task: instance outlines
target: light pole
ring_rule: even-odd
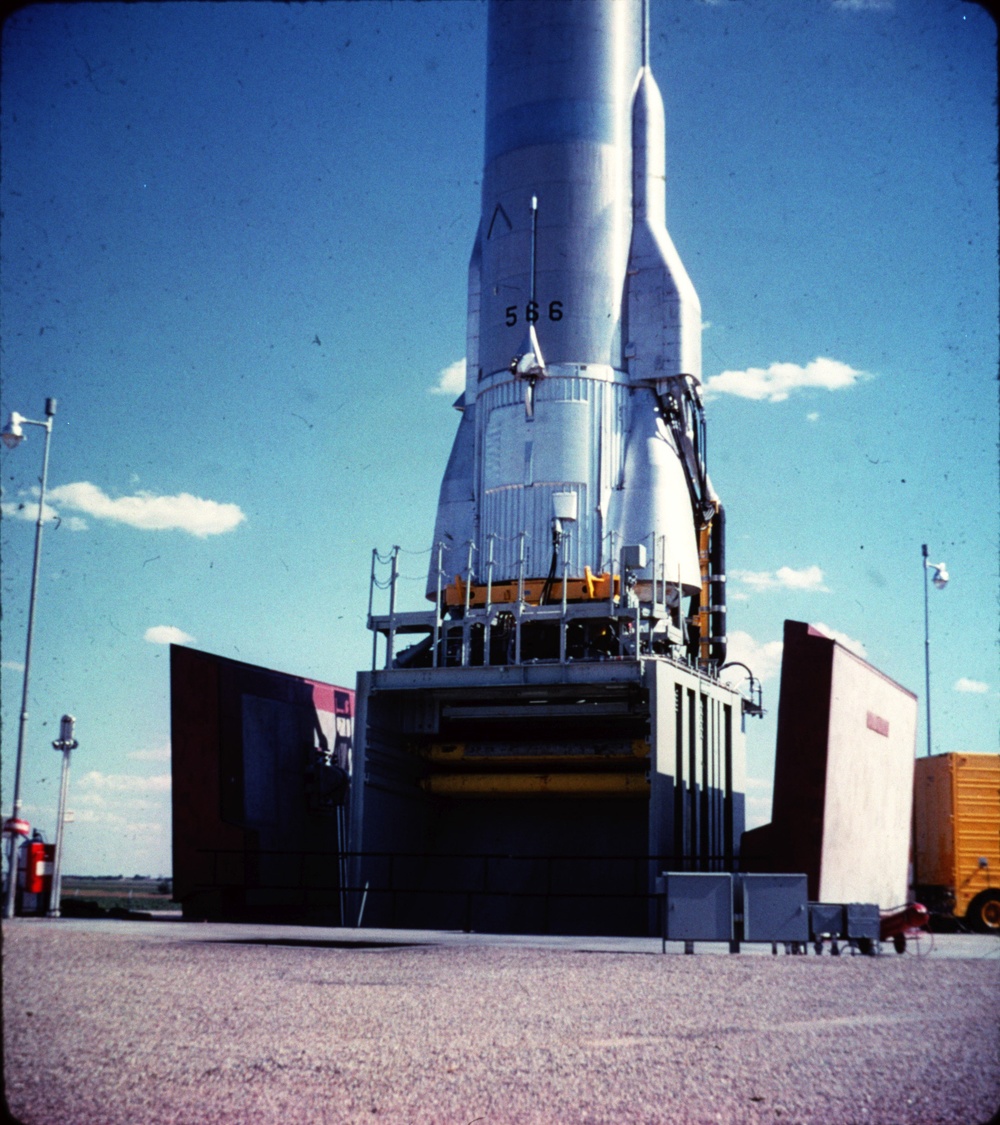
[[[33,566],[28,618],[21,707],[16,758],[12,820],[18,820],[21,808],[21,786],[24,744],[28,715],[27,708],[34,621],[44,516],[44,504],[48,470],[49,448],[56,405],[56,398],[47,398],[45,405],[45,421],[34,421],[13,412],[0,436],[5,446],[11,450],[24,439],[23,425],[34,425],[43,427],[45,434],[38,516],[36,526]],[[3,912],[4,919],[14,917],[18,839],[12,834],[10,838],[8,876]]]
[[[61,718],[60,737],[52,743],[54,749],[61,751],[63,756],[53,870],[47,917],[60,917],[61,885],[61,869],[65,812],[71,751],[79,746],[74,736],[75,717],[67,714]]]
[[[944,589],[948,582],[949,578],[945,563],[929,563],[927,545],[923,544],[922,551],[924,580],[925,636],[924,640],[925,654],[925,689],[926,705],[927,757],[932,755],[931,715],[929,616],[928,579],[928,570],[933,569],[934,573],[932,580],[936,589]]]

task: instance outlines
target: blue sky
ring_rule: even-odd
[[[365,626],[370,548],[402,545],[406,596],[419,608],[438,488],[458,417],[435,387],[464,354],[466,268],[480,208],[486,8],[479,0],[378,3],[51,5],[23,9],[4,25],[0,108],[2,409],[41,419],[46,395],[59,398],[50,469],[52,519],[44,536],[23,794],[28,818],[54,836],[59,757],[50,747],[63,712],[77,716],[65,868],[71,872],[170,872],[168,640],[348,686],[372,651]],[[996,38],[994,24],[977,5],[956,0],[652,0],[652,61],[667,108],[668,227],[702,300],[712,482],[728,508],[731,648],[763,678],[768,718],[748,727],[751,822],[768,819],[783,619],[819,622],[862,647],[872,663],[921,696],[923,709],[923,541],[953,579],[931,602],[934,750],[998,751]],[[3,813],[9,816],[42,434],[29,427],[27,444],[1,455]]]

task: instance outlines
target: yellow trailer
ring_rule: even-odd
[[[914,817],[914,877],[916,898],[934,912],[953,914],[979,930],[1000,933],[1000,754],[972,754],[950,753],[917,759],[915,774]]]

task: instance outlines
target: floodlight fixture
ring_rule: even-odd
[[[24,435],[22,425],[25,420],[21,414],[12,411],[6,425],[0,435],[0,439],[8,449],[13,449],[24,439]]]
[[[937,563],[928,562],[925,565],[934,571],[931,580],[936,589],[944,589],[948,583],[950,577],[947,570],[945,562]]]

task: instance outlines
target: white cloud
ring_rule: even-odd
[[[35,495],[33,500],[25,499],[0,503],[0,510],[5,517],[12,518],[34,523],[38,518],[38,490],[34,489]],[[43,506],[42,515],[43,523],[58,523],[65,526],[72,531],[82,531],[87,529],[86,521],[76,516],[63,516],[47,502]],[[26,498],[30,493],[22,493]]]
[[[739,630],[728,633],[727,661],[740,661],[749,667],[756,678],[762,682],[770,679],[777,675],[780,670],[783,650],[783,642],[779,640],[759,643],[748,633]],[[738,668],[730,668],[723,675],[724,681],[737,688],[746,682],[745,672]]]
[[[839,390],[853,386],[857,381],[870,377],[867,373],[856,370],[844,363],[828,358],[818,357],[803,367],[793,363],[773,363],[767,368],[750,368],[740,371],[728,370],[708,378],[704,385],[707,398],[728,394],[757,401],[780,402],[786,400],[792,392],[805,388],[812,389]]]
[[[955,682],[953,690],[960,693],[983,694],[988,693],[990,689],[988,684],[980,681],[970,679],[965,677],[961,677]]]
[[[732,577],[756,590],[785,589],[815,592],[830,592],[823,582],[823,571],[819,566],[813,565],[798,570],[784,565],[773,572],[760,572],[737,570],[731,572]]]
[[[894,7],[894,0],[832,0],[832,6],[835,10],[852,11],[891,11]]]
[[[457,396],[465,390],[466,374],[466,359],[462,358],[445,367],[438,375],[438,382],[427,390],[430,394]]]
[[[208,500],[185,493],[169,496],[160,496],[143,490],[131,496],[112,498],[91,482],[82,481],[60,486],[51,490],[48,496],[55,505],[83,511],[96,518],[109,520],[145,530],[180,530],[201,538],[230,531],[246,518],[238,505]]]
[[[5,660],[0,662],[0,666],[3,670],[23,673],[24,669],[24,664],[17,661]]]
[[[867,659],[867,652],[863,643],[821,622],[812,623],[812,627],[834,640],[853,653],[858,656]]]
[[[169,773],[146,777],[129,774],[107,774],[100,771],[90,771],[73,784],[72,804],[75,832],[99,826],[105,834],[111,833],[122,843],[127,836],[134,835],[140,838],[136,843],[141,847],[147,846],[151,837],[160,837],[165,833],[170,820],[171,777]],[[128,857],[121,862],[129,864],[148,862],[137,858],[140,854],[127,845]]]
[[[37,520],[38,514],[37,496],[33,501],[27,498],[17,501],[5,501],[0,505],[3,515],[7,517],[33,522]],[[57,518],[58,513],[46,503],[43,507],[43,522],[50,522]],[[21,497],[28,497],[29,493],[21,493]]]
[[[150,749],[133,751],[126,754],[126,759],[135,761],[148,762],[169,762],[171,759],[171,746],[169,742],[162,746]]]
[[[194,644],[196,639],[174,625],[159,625],[148,628],[144,634],[144,640],[150,643],[162,645],[177,644]]]
[[[819,412],[814,411],[807,414],[806,418],[810,423],[814,423],[819,420],[820,416]]]
[[[78,825],[96,826],[108,831],[113,831],[119,834],[136,833],[145,837],[162,834],[165,829],[164,822],[157,820],[136,821],[123,814],[123,808],[121,804],[116,803],[115,807],[106,809],[98,808],[78,807],[73,810],[73,819],[71,823]]]
[[[169,792],[154,791],[150,796],[129,796],[127,790],[121,790],[105,794],[99,791],[91,789],[81,792],[74,790],[74,797],[78,808],[106,815],[112,810],[119,813],[128,812],[162,812],[165,807],[169,808]]]
[[[122,774],[106,774],[99,771],[89,771],[75,783],[74,788],[119,794],[125,793],[150,795],[169,792],[171,788],[171,777],[169,773],[150,777]]]
[[[827,587],[823,584],[823,572],[817,564],[798,570],[786,566],[780,568],[774,573],[778,583],[783,588],[813,590],[823,592],[829,592]]]

